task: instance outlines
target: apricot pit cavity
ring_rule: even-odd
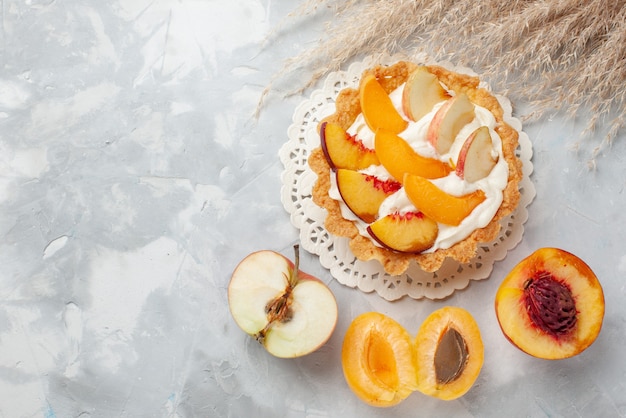
[[[438,384],[447,384],[457,379],[462,373],[467,363],[469,355],[467,345],[462,335],[455,329],[450,326],[443,334],[435,352],[434,363],[436,377]]]

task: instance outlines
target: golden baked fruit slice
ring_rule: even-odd
[[[349,387],[360,399],[372,406],[385,407],[396,405],[410,395],[416,388],[416,368],[412,337],[401,325],[394,320],[378,312],[369,312],[360,315],[352,321],[345,335],[342,347],[341,357],[344,376]]]
[[[393,180],[382,180],[374,176],[351,170],[343,169],[337,169],[336,174],[337,186],[342,199],[352,212],[365,222],[370,223],[376,219],[380,205],[390,195],[400,189],[401,184]]]
[[[429,71],[427,67],[423,66],[418,66],[409,76],[404,86],[402,100],[403,110],[407,117],[413,121],[417,121],[431,111],[435,105],[450,98],[449,94],[443,87],[436,76]]]
[[[396,251],[408,253],[419,253],[433,246],[436,240],[438,233],[438,224],[420,212],[410,212],[403,214],[395,213],[387,215],[377,220],[368,227],[369,234],[381,245],[386,248]]]
[[[368,74],[361,79],[359,90],[359,98],[362,113],[367,124],[374,133],[379,129],[385,129],[394,133],[399,133],[405,130],[408,126],[408,122],[402,118],[394,106],[391,99],[373,74]]]
[[[578,354],[587,348],[595,341],[601,330],[605,308],[603,290],[596,276],[589,266],[578,257],[566,251],[555,248],[540,248],[522,261],[505,277],[496,294],[495,307],[497,318],[501,328],[507,339],[524,352],[536,357],[546,359],[561,359],[571,357]]]
[[[320,128],[320,134],[321,148],[331,169],[344,168],[354,170],[361,170],[373,165],[379,165],[379,161],[374,150],[368,148],[359,140],[354,136],[349,135],[341,126],[333,123],[323,122]]]
[[[416,357],[418,390],[425,394],[445,400],[455,399],[463,395],[471,388],[478,376],[482,367],[484,359],[484,349],[479,328],[471,314],[462,308],[448,306],[433,312],[422,324],[418,332],[415,342],[415,353]]]
[[[485,193],[479,189],[473,192],[463,196],[454,196],[444,191],[428,180],[420,176],[406,174],[403,183],[407,195],[413,204],[428,217],[438,222],[449,225],[457,226],[481,203],[485,200]]]
[[[474,106],[471,102],[468,96],[464,93],[460,93],[446,101],[438,110],[433,117],[427,131],[427,139],[435,148],[440,155],[446,154],[449,151],[452,144],[462,128],[473,120],[475,116]]]
[[[415,174],[427,178],[438,178],[447,176],[451,170],[449,165],[439,160],[422,156],[415,151],[405,140],[396,134],[380,128],[376,133],[375,138],[375,152],[380,162],[391,175],[400,182],[402,182],[406,173]]]

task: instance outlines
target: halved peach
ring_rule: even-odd
[[[474,107],[469,98],[465,93],[460,93],[446,101],[435,114],[427,130],[427,139],[435,148],[439,154],[444,154],[448,152],[457,135],[463,127],[474,119],[475,115]]]
[[[408,125],[407,121],[403,119],[394,106],[388,94],[381,85],[373,74],[368,74],[361,79],[359,90],[359,97],[362,113],[367,124],[374,133],[379,129],[385,129],[395,133],[399,133],[406,129]]]
[[[463,395],[472,387],[480,372],[484,359],[484,349],[479,328],[471,314],[462,308],[449,306],[434,311],[422,324],[415,339],[418,390],[425,394],[445,400],[455,399]]]
[[[399,181],[402,182],[406,173],[415,174],[427,178],[437,178],[444,177],[450,173],[451,169],[448,164],[439,160],[422,156],[415,151],[405,140],[396,134],[380,128],[376,133],[375,138],[375,151],[380,162],[391,175]]]
[[[368,228],[369,234],[380,244],[384,247],[396,251],[410,253],[419,253],[433,246],[436,240],[438,233],[438,224],[420,212],[410,212],[403,214],[395,213],[387,215],[373,222]]]
[[[410,74],[404,86],[402,100],[403,110],[407,117],[413,121],[417,121],[432,110],[435,104],[450,98],[449,94],[443,87],[436,76],[430,72],[426,66],[420,66]]]
[[[479,189],[473,192],[463,196],[454,196],[444,191],[427,179],[411,174],[406,174],[403,183],[407,195],[413,204],[428,217],[438,222],[449,225],[457,226],[481,203],[486,199],[485,195],[483,191]]]
[[[374,150],[366,147],[363,143],[354,136],[349,135],[342,127],[336,124],[327,122],[323,122],[320,128],[320,136],[321,148],[331,169],[344,168],[354,170],[359,170],[364,169],[372,165],[378,165],[379,161]]]
[[[498,321],[506,338],[521,350],[535,357],[546,359],[561,359],[571,357],[578,354],[590,346],[596,339],[602,327],[605,307],[603,291],[599,281],[589,266],[578,257],[566,251],[555,248],[540,248],[523,260],[505,277],[496,294],[495,301],[495,308]]]
[[[354,214],[367,223],[374,222],[377,216],[379,208],[383,201],[390,195],[400,189],[401,184],[393,180],[381,180],[374,176],[356,171],[344,169],[337,169],[336,174],[337,186],[342,199]]]
[[[410,395],[417,388],[416,379],[416,368],[412,337],[399,323],[383,314],[376,312],[369,312],[360,315],[353,320],[346,332],[342,347],[341,357],[344,376],[348,385],[359,398],[370,405],[381,407],[386,407],[396,405]]]

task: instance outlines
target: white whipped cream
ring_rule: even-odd
[[[481,126],[489,127],[494,149],[499,158],[497,163],[488,176],[473,183],[460,179],[453,171],[446,177],[430,180],[447,193],[459,196],[481,189],[487,198],[457,226],[439,224],[439,233],[434,245],[424,253],[448,248],[467,237],[475,230],[487,226],[493,218],[503,200],[503,193],[508,181],[508,165],[503,155],[501,139],[494,129],[496,125],[495,117],[488,109],[475,105],[475,119],[460,130],[448,153],[440,156],[426,138],[428,127],[434,115],[444,102],[439,103],[426,115],[416,122],[410,121],[402,111],[402,93],[404,86],[403,84],[390,94],[393,104],[403,118],[409,122],[408,127],[398,135],[406,140],[416,152],[425,157],[434,158],[447,162],[451,161],[456,165],[459,152],[466,138],[476,129]],[[403,188],[386,199],[380,207],[378,216],[383,217],[394,212],[405,213],[418,210],[408,198]],[[379,245],[367,232],[367,224],[358,218],[345,204],[341,198],[335,180],[335,176],[331,175],[330,197],[340,202],[343,217],[354,222],[362,236],[369,237],[375,245]],[[361,113],[348,130],[348,134],[355,135],[368,148],[373,149],[375,133],[368,127]],[[391,178],[390,174],[381,166],[373,166],[361,171],[384,180]]]

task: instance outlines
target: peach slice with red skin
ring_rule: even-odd
[[[374,176],[356,171],[344,169],[337,169],[336,174],[337,186],[340,194],[345,204],[349,207],[351,211],[366,223],[371,223],[376,219],[380,205],[390,195],[400,189],[401,184],[393,180],[382,180]]]
[[[459,177],[471,183],[479,180],[489,175],[497,163],[498,159],[498,155],[494,153],[493,144],[490,132],[488,126],[481,126],[469,135],[463,144],[458,157],[455,172]]]
[[[404,86],[402,100],[403,111],[411,121],[417,121],[430,112],[435,105],[450,98],[450,95],[443,87],[436,76],[429,71],[426,66],[420,66],[410,74]]]
[[[500,285],[495,298],[495,308],[498,321],[505,336],[511,343],[523,351],[535,357],[546,359],[560,359],[572,357],[587,349],[596,339],[602,327],[605,307],[603,291],[600,283],[591,268],[577,256],[566,251],[556,248],[540,248],[517,264]]]
[[[366,147],[362,142],[354,136],[350,135],[340,126],[336,124],[327,122],[323,122],[320,128],[320,138],[321,148],[331,169],[344,168],[354,170],[359,170],[364,169],[373,165],[378,165],[379,161],[374,150]]]
[[[427,178],[438,178],[447,176],[451,170],[450,166],[446,163],[439,160],[422,156],[415,151],[403,138],[389,131],[380,128],[376,133],[375,138],[375,150],[380,162],[391,175],[400,182],[402,182],[406,173],[415,174]]]
[[[446,101],[436,112],[427,130],[427,139],[435,148],[440,155],[446,154],[450,149],[452,144],[463,127],[471,122],[475,116],[474,106],[471,102],[468,96],[464,93],[460,93]]]
[[[422,324],[418,332],[415,342],[416,352],[417,376],[418,390],[425,394],[445,400],[453,400],[463,395],[472,387],[480,372],[484,359],[484,349],[478,325],[470,313],[462,308],[447,306],[433,312]]]
[[[435,243],[438,233],[438,224],[420,212],[410,212],[403,214],[395,213],[387,215],[377,220],[368,226],[368,232],[379,244],[388,249],[401,252],[410,253],[419,253],[431,247]]]
[[[408,197],[415,206],[428,217],[438,222],[449,225],[457,226],[480,204],[486,199],[485,193],[479,189],[471,193],[461,196],[455,196],[448,193],[438,187],[429,180],[419,176],[408,174],[405,176],[403,184]]]
[[[374,133],[379,129],[385,129],[394,133],[399,133],[405,130],[408,125],[408,121],[404,120],[394,106],[390,97],[373,74],[368,74],[362,78],[359,88],[359,98],[362,113],[366,123]]]

